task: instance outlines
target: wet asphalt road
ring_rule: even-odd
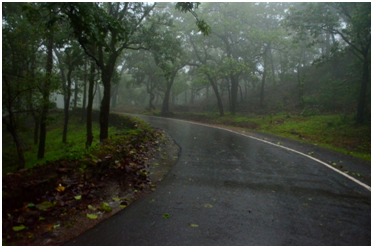
[[[371,245],[371,192],[359,185],[318,163],[302,156],[240,135],[221,130],[175,120],[140,116],[152,125],[163,129],[172,136],[182,149],[180,158],[154,193],[142,198],[127,208],[64,245],[226,245]],[[168,219],[164,218],[164,214],[168,214]]]

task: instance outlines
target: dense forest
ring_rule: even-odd
[[[100,141],[108,138],[109,111],[116,110],[141,109],[167,117],[176,112],[213,112],[220,116],[247,113],[260,115],[281,113],[306,116],[336,114],[353,118],[355,126],[370,126],[371,104],[370,66],[371,40],[371,3],[223,3],[2,3],[2,38],[3,42],[2,93],[3,127],[12,137],[19,161],[19,170],[25,166],[24,151],[20,132],[33,130],[34,144],[38,144],[38,159],[44,158],[49,114],[57,108],[63,109],[63,124],[60,142],[68,143],[69,109],[78,108],[86,124],[86,148],[92,145],[92,109],[100,110]]]

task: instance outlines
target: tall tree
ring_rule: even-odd
[[[311,3],[305,4],[299,8],[291,8],[285,22],[286,26],[297,31],[297,37],[302,38],[305,34],[309,34],[314,38],[311,42],[316,44],[322,32],[328,32],[334,36],[338,36],[348,45],[343,47],[343,42],[340,43],[342,49],[349,49],[354,53],[361,64],[360,91],[358,98],[356,123],[361,125],[364,121],[364,114],[366,106],[366,99],[367,89],[370,82],[370,62],[371,40],[371,3],[351,3],[343,2],[341,3]]]
[[[36,99],[31,99],[33,92],[37,87],[33,78],[33,70],[40,45],[42,40],[40,35],[35,28],[35,26],[31,25],[23,15],[22,8],[27,4],[7,3],[3,3],[3,17],[2,34],[3,44],[2,89],[2,101],[3,113],[2,122],[5,126],[12,137],[15,145],[18,156],[18,169],[23,169],[25,165],[22,142],[19,135],[19,128],[21,124],[18,120],[18,116],[34,110],[30,103]]]
[[[156,4],[151,5],[143,3],[121,3],[69,3],[65,5],[65,12],[69,17],[75,35],[87,54],[95,61],[101,72],[101,78],[104,89],[100,112],[100,140],[102,141],[108,137],[108,129],[110,106],[111,80],[114,72],[117,59],[124,49],[138,50],[143,48],[143,44],[147,36],[151,34],[151,27],[147,27],[144,23],[150,16],[150,15]]]
[[[55,48],[55,53],[59,61],[60,66],[60,70],[62,81],[64,100],[64,113],[65,117],[64,119],[63,136],[62,140],[65,144],[67,141],[67,132],[69,119],[70,99],[71,99],[72,75],[74,71],[79,65],[83,63],[83,56],[82,51],[77,43],[73,41],[69,46],[64,47],[63,58],[61,54]],[[65,64],[67,68],[67,76],[64,71],[63,64]],[[74,83],[77,85],[77,82]]]
[[[161,115],[164,116],[168,116],[171,114],[169,108],[170,95],[173,84],[179,70],[183,68],[187,64],[187,60],[181,48],[181,40],[176,35],[176,30],[170,29],[161,34],[157,37],[153,37],[158,40],[157,43],[153,44],[152,51],[155,61],[156,65],[162,70],[162,74],[166,81],[166,87],[162,104]]]

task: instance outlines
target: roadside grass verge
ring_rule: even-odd
[[[91,153],[99,142],[99,124],[95,122],[92,123],[92,130],[94,139],[91,148],[87,149],[85,148],[86,138],[86,124],[81,122],[78,117],[72,116],[70,118],[67,135],[67,142],[66,144],[62,142],[62,134],[63,118],[59,115],[53,115],[51,121],[51,123],[48,128],[45,151],[45,157],[42,159],[37,159],[38,144],[33,144],[33,132],[24,132],[20,134],[25,148],[24,152],[25,162],[26,160],[25,168],[31,168],[39,164],[44,164],[48,161],[55,161],[60,159],[69,160],[78,159],[87,154]],[[3,163],[2,170],[3,176],[10,172],[14,172],[17,171],[17,166],[18,156],[14,145],[10,145],[2,148],[3,156]],[[114,127],[109,127],[109,136],[114,136],[112,135],[126,132],[126,130],[119,131]]]
[[[232,115],[228,114],[222,117],[219,116],[218,113],[177,113],[177,118],[210,123],[237,127],[276,135],[325,147],[343,153],[369,161],[371,161],[371,130],[370,125],[359,126],[355,126],[353,115],[324,115],[304,117],[302,116],[291,116],[287,113],[283,113],[274,115],[265,115],[261,116],[249,114],[240,114]]]

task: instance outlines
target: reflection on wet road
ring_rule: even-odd
[[[163,129],[169,133],[181,147],[182,151],[178,162],[164,179],[157,191],[133,204],[124,211],[103,222],[69,243],[69,245],[371,245],[371,201],[370,192],[362,187],[316,162],[291,152],[245,137],[221,130],[175,120],[140,116],[152,125]],[[170,214],[168,219],[161,217],[166,213]]]

